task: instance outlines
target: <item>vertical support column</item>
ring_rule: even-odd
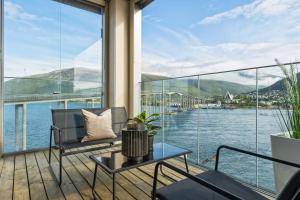
[[[128,42],[129,36],[128,34],[129,4],[127,0],[111,0],[106,2],[105,13],[105,31],[104,36],[105,52],[104,50],[105,56],[104,70],[105,72],[105,107],[124,106],[128,109],[128,100],[129,96],[128,89],[128,81],[129,77],[128,62],[129,64],[128,57],[129,54],[128,49]]]
[[[19,132],[19,109],[20,105],[16,104],[15,105],[15,134],[14,132],[15,136],[15,148],[17,152],[19,149],[19,136],[18,138]]]
[[[25,150],[26,150],[27,140],[26,141],[27,137],[27,104],[23,104],[22,117],[22,149]]]
[[[142,13],[140,8],[136,5],[136,1],[130,0],[129,3],[129,40],[128,50],[129,54],[129,83],[128,87],[129,91],[128,106],[129,117],[133,117],[140,112],[140,108],[139,104],[140,100],[141,86],[140,81],[141,83],[142,50],[142,45],[141,47],[142,39]],[[154,104],[151,97],[151,101],[150,105]]]
[[[127,108],[130,119],[139,111],[140,105],[141,58],[141,10],[136,6],[136,2],[133,0],[111,0],[106,2],[105,13],[105,28],[104,39],[105,45],[104,49],[105,57],[104,69],[105,73],[105,107],[124,106]]]

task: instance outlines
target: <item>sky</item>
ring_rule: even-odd
[[[275,64],[276,57],[282,63],[300,61],[300,0],[202,0],[191,0],[187,1],[177,0],[156,0],[143,10],[142,38],[143,54],[143,73],[152,73],[174,77],[229,70],[236,69],[241,69]],[[255,75],[255,70],[240,73],[237,76],[241,75],[248,78]],[[277,73],[275,69],[260,76],[270,77]],[[267,82],[273,82],[279,78],[271,79]]]
[[[4,0],[4,71],[5,77],[19,77],[42,73],[66,68],[81,67],[96,69],[101,71],[102,63],[102,43],[101,39],[102,15],[90,12],[53,1],[49,0]]]
[[[156,0],[143,10],[142,15],[142,72],[175,77],[205,73],[275,64],[275,58],[279,59],[281,63],[300,61],[300,0],[190,0],[186,1],[178,0]],[[101,70],[102,62],[102,41],[100,35],[100,31],[102,27],[102,17],[103,16],[49,0],[4,0],[4,51],[5,77],[19,77],[48,72],[53,70],[76,67],[84,67]],[[236,82],[248,84],[255,84],[255,70],[231,73],[225,78]],[[260,70],[260,84],[271,84],[280,79],[280,72],[276,68],[265,70]],[[224,75],[215,75],[204,78],[225,80]]]

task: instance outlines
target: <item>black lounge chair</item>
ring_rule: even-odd
[[[209,170],[198,175],[194,176],[174,166],[162,161],[156,164],[155,169],[152,195],[152,199],[169,200],[240,200],[266,200],[268,199],[254,190],[228,176],[223,173],[218,171],[219,154],[220,150],[224,148],[260,158],[295,167],[300,168],[300,165],[293,163],[262,155],[251,152],[228,146],[223,146],[218,147],[216,159],[215,170]],[[298,170],[292,177],[277,198],[279,200],[300,200],[300,170]],[[170,185],[164,187],[157,190],[156,187],[157,183],[158,169],[163,166],[166,167],[188,178]]]
[[[112,126],[113,130],[117,136],[117,138],[109,139],[105,139],[86,142],[81,143],[81,139],[86,135],[84,124],[84,120],[81,109],[52,109],[52,120],[53,124],[50,128],[50,134],[49,157],[49,161],[50,169],[53,171],[51,164],[51,151],[53,147],[52,144],[53,133],[54,135],[54,141],[55,147],[59,149],[59,186],[62,182],[62,156],[91,151],[97,150],[110,147],[117,141],[121,141],[121,132],[123,128],[127,126],[128,120],[126,109],[123,107],[111,107],[112,119]],[[98,115],[108,109],[100,108],[91,108],[93,109],[83,108],[86,110],[94,113]],[[87,147],[101,144],[109,144],[101,147],[85,148],[80,147]]]

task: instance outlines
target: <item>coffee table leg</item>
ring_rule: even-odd
[[[93,181],[92,190],[93,198],[96,199],[95,188],[97,173],[97,167],[98,167],[96,163],[95,166]]]
[[[189,173],[189,170],[187,162],[186,154],[184,154],[184,159],[187,173]]]
[[[115,173],[112,174],[113,184],[112,191],[113,195],[112,199],[115,200]]]

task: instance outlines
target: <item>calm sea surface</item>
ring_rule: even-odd
[[[256,132],[256,109],[199,109],[185,112],[179,112],[173,115],[164,115],[164,124],[161,119],[160,124],[164,129],[156,137],[156,141],[163,140],[168,143],[187,148],[193,151],[192,155],[188,157],[194,163],[213,168],[215,163],[215,154],[218,146],[225,144],[253,151],[257,151],[262,154],[271,155],[270,135],[281,132],[278,122],[278,111],[274,110],[258,109],[257,128],[257,135]],[[219,169],[231,175],[246,181],[249,183],[274,191],[273,168],[272,162],[262,160],[225,150],[221,152]],[[159,112],[159,108],[148,107],[144,109],[150,112]]]
[[[277,121],[277,112],[274,110],[258,109],[257,131],[256,135],[256,109],[199,109],[197,110],[187,111],[161,117],[160,122],[158,122],[163,128],[155,139],[158,143],[162,141],[190,149],[194,152],[188,157],[190,161],[208,167],[213,167],[215,162],[215,154],[218,146],[223,144],[230,145],[253,151],[257,149],[259,153],[271,155],[270,140],[270,134],[278,133],[281,131]],[[274,191],[273,168],[271,162],[267,162],[250,157],[224,150],[221,154],[219,169],[236,177],[258,186],[266,188]],[[46,147],[49,145],[49,127],[51,123],[51,114],[50,109],[55,108],[63,108],[63,105],[58,103],[45,103],[41,104],[29,104],[27,108],[27,149]],[[5,105],[4,130],[4,142],[5,152],[11,152],[16,150],[14,133],[15,127],[15,107],[12,105]],[[78,108],[91,106],[84,103],[70,103],[67,108]],[[145,107],[142,109],[154,112],[159,112],[159,107]],[[19,128],[19,142],[21,145],[21,136],[22,124],[20,119]]]

